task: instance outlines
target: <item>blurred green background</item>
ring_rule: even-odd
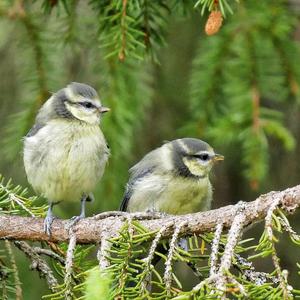
[[[220,32],[213,36],[205,36],[204,28],[208,13],[201,16],[200,9],[193,7],[196,1],[128,1],[126,9],[127,19],[121,18],[124,11],[124,1],[14,1],[2,0],[0,4],[0,173],[7,178],[13,178],[14,183],[28,186],[22,162],[22,138],[33,124],[36,112],[49,95],[73,81],[84,82],[98,90],[104,105],[111,108],[111,112],[105,116],[101,126],[111,149],[111,157],[104,176],[95,192],[96,201],[88,206],[88,215],[118,209],[128,176],[128,169],[152,149],[161,145],[163,141],[184,137],[196,137],[209,142],[217,152],[225,155],[225,161],[217,166],[212,177],[214,188],[214,208],[242,200],[247,201],[252,200],[262,193],[286,188],[300,183],[299,147],[300,135],[300,55],[298,42],[300,38],[300,1],[242,1],[238,4],[229,0],[234,15],[227,12]],[[27,260],[19,258],[24,265],[21,271],[21,277],[27,285],[34,286],[35,291],[25,295],[25,299],[39,299],[43,289],[35,286],[37,275],[32,273],[28,277]],[[291,275],[293,283],[297,282],[295,264],[300,255],[285,247],[283,242],[281,248],[283,266],[293,271]],[[68,218],[79,213],[79,207],[62,206],[55,207],[55,212],[59,217]],[[299,214],[293,218],[293,225],[299,231],[300,225]]]

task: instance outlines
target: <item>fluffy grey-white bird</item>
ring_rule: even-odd
[[[52,209],[53,205],[62,201],[76,202],[81,200],[81,213],[77,219],[85,217],[85,202],[93,197],[91,193],[102,176],[109,156],[109,149],[99,125],[103,113],[110,110],[103,106],[95,89],[85,84],[73,82],[50,97],[41,108],[38,113],[34,125],[24,139],[24,164],[28,180],[35,191],[49,200],[49,209],[44,224],[45,232],[51,235],[51,224],[53,220]]]
[[[202,211],[210,209],[212,198],[212,187],[209,178],[209,174],[215,162],[225,159],[222,155],[216,154],[211,146],[205,142],[198,139],[190,138],[183,138],[168,142],[147,154],[143,159],[130,169],[131,174],[120,209],[123,211],[134,212],[150,211],[157,212],[163,212],[169,214],[184,214]]]

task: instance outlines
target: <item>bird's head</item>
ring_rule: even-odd
[[[210,145],[205,142],[198,139],[190,138],[183,138],[175,140],[170,143],[173,159],[173,163],[175,172],[182,176],[189,177],[203,178],[207,176],[214,164],[218,161],[224,160],[224,156],[215,153],[213,149]]]
[[[53,95],[53,101],[54,109],[58,116],[64,118],[72,119],[76,119],[85,122],[89,124],[99,124],[102,114],[109,111],[109,108],[104,107],[101,103],[98,95],[95,89],[88,85],[75,82],[73,82],[65,88],[59,91]]]

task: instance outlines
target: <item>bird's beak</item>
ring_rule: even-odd
[[[223,161],[224,160],[224,156],[219,154],[215,154],[213,158],[213,161]]]
[[[99,109],[100,113],[105,113],[110,111],[110,108],[106,107],[102,107],[102,105]]]

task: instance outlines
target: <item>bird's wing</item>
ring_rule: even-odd
[[[40,109],[36,117],[34,126],[30,129],[26,136],[27,137],[31,137],[35,135],[39,130],[45,126],[48,121],[52,119],[55,115],[55,111],[54,113],[52,102],[53,102],[53,97],[52,97],[45,102],[45,103]]]
[[[120,206],[119,210],[122,211],[127,211],[128,204],[131,196],[132,194],[132,189],[127,185],[125,193]]]
[[[133,194],[136,183],[142,179],[143,178],[154,172],[159,172],[160,169],[162,164],[161,148],[156,148],[158,149],[153,150],[150,152],[141,160],[129,170],[130,174],[130,178],[127,184],[126,189],[120,208],[120,210],[125,211],[127,210],[129,201]]]
[[[127,209],[130,199],[133,194],[134,190],[134,187],[137,181],[142,179],[144,177],[149,175],[152,171],[151,169],[147,169],[145,170],[129,180],[126,186],[126,188],[124,196],[120,206],[120,211],[127,211]]]
[[[45,126],[45,124],[41,123],[36,123],[29,131],[26,136],[27,137],[31,137],[35,135],[39,130]]]

